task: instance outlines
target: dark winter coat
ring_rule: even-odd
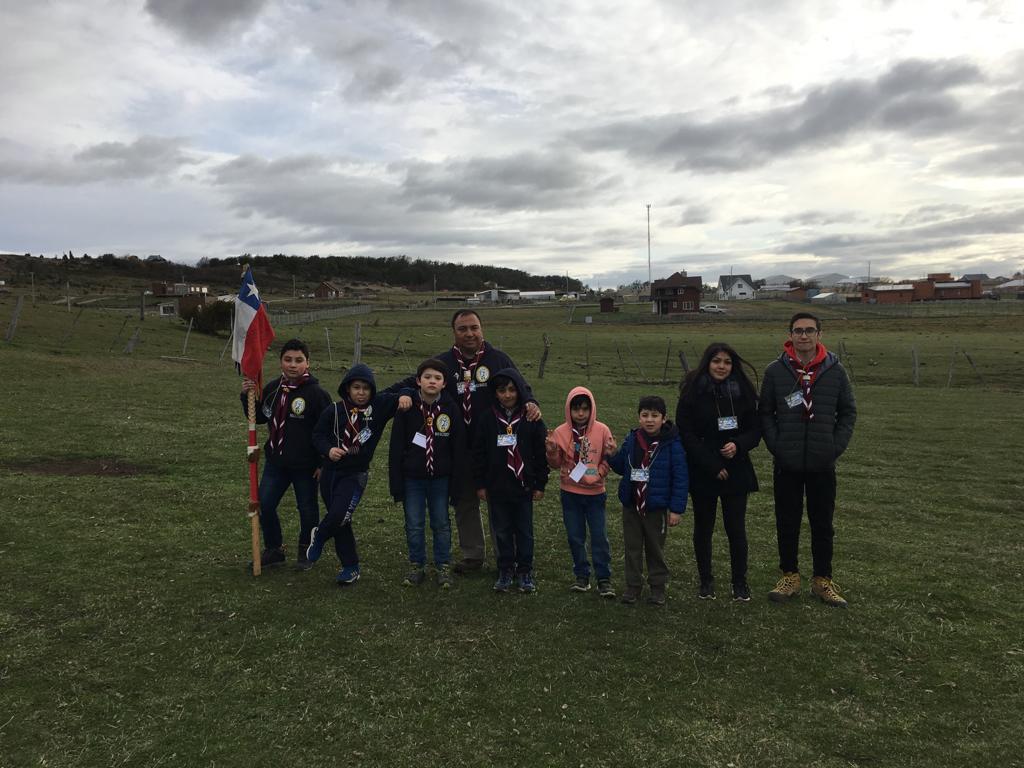
[[[325,477],[334,473],[349,475],[368,471],[375,450],[387,423],[395,414],[399,397],[403,394],[413,394],[408,391],[378,394],[372,369],[363,364],[355,364],[344,376],[337,392],[343,399],[325,410],[318,421],[313,434],[314,445],[322,460],[322,485],[325,481]],[[371,398],[357,425],[359,430],[369,428],[371,432],[369,439],[360,445],[358,452],[348,454],[338,461],[332,461],[328,456],[330,449],[340,445],[348,417],[345,401],[347,386],[354,380],[368,381],[371,388]]]
[[[308,469],[313,472],[320,464],[320,456],[313,444],[312,438],[315,426],[322,413],[331,406],[331,397],[320,385],[316,378],[311,376],[306,382],[288,394],[284,441],[280,455],[271,451],[269,437],[262,450],[266,461],[291,469]],[[266,384],[256,405],[256,424],[267,424],[271,420],[278,397],[281,376]],[[241,396],[243,411],[247,412],[247,394],[243,392]]]
[[[525,486],[518,481],[507,465],[508,457],[507,448],[496,445],[498,435],[506,432],[500,425],[493,409],[500,408],[492,392],[491,396],[495,404],[474,417],[473,445],[471,453],[472,471],[475,487],[479,489],[486,489],[489,495],[520,497],[545,490],[549,469],[545,454],[545,443],[547,428],[542,420],[531,422],[526,420],[525,413],[516,426],[517,445],[524,464],[523,474]],[[519,393],[519,407],[525,406],[524,393],[530,391],[520,373],[514,368],[508,367],[493,373],[490,380],[500,375],[512,379]]]
[[[699,376],[679,399],[676,412],[676,420],[687,457],[691,494],[709,496],[740,494],[757,491],[759,486],[749,454],[761,440],[761,428],[758,416],[756,395],[749,387],[744,391],[737,380],[731,377],[718,385],[706,373]],[[719,416],[723,417],[736,416],[738,425],[737,429],[719,430]],[[736,445],[737,451],[733,459],[726,459],[719,451],[729,441]],[[727,480],[718,480],[718,474],[724,468],[728,474]]]
[[[687,504],[688,484],[688,471],[685,452],[676,426],[670,421],[666,421],[658,437],[659,445],[654,454],[649,470],[646,507],[650,510],[665,509],[678,514],[684,514]],[[624,439],[617,453],[608,460],[610,467],[622,476],[618,490],[618,498],[624,507],[635,507],[634,483],[631,479],[631,468],[641,466],[641,450],[637,441],[638,428],[630,431]]]
[[[413,405],[408,411],[396,413],[392,426],[389,448],[389,490],[396,502],[404,499],[406,478],[426,478],[426,449],[412,442],[413,437],[424,429],[424,421],[419,391],[412,395]],[[465,467],[455,457],[464,455],[466,434],[461,410],[443,390],[440,397],[440,413],[435,422],[434,437],[434,477],[450,477],[449,488],[451,497],[461,486],[457,480]]]
[[[809,472],[830,470],[836,460],[847,448],[852,436],[857,413],[853,391],[847,373],[835,355],[828,351],[813,381],[811,389],[814,419],[806,419],[802,403],[790,408],[786,401],[787,396],[801,389],[791,358],[784,353],[766,367],[761,391],[759,411],[764,441],[774,458],[776,466],[784,470]]]

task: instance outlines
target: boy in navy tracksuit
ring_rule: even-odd
[[[609,466],[622,476],[619,486],[619,499],[623,506],[624,571],[627,585],[621,601],[630,604],[637,602],[642,590],[643,566],[646,561],[650,591],[649,602],[655,605],[665,604],[665,590],[670,574],[664,556],[664,546],[668,527],[677,525],[686,508],[688,488],[688,472],[685,454],[678,430],[674,424],[666,419],[667,408],[662,397],[646,396],[640,399],[638,409],[640,427],[627,434],[617,454],[608,460]]]
[[[444,389],[450,373],[446,365],[435,357],[420,363],[416,376],[417,388],[411,409],[396,415],[393,422],[389,450],[389,486],[392,498],[403,503],[406,535],[411,569],[402,584],[416,587],[425,580],[426,547],[424,535],[428,507],[433,547],[433,557],[438,586],[446,590],[453,583],[450,571],[451,539],[448,505],[460,486],[451,479],[461,468],[456,466],[455,457],[464,454],[465,430],[461,409]]]
[[[474,481],[479,499],[487,501],[492,531],[498,553],[498,578],[494,585],[495,592],[508,592],[516,574],[520,591],[530,593],[536,590],[533,574],[534,539],[533,534],[533,502],[542,499],[549,469],[545,455],[546,428],[542,420],[526,421],[524,396],[529,390],[521,374],[514,368],[504,368],[490,378],[488,385],[493,391],[495,406],[481,414],[475,428],[472,456]]]
[[[313,433],[313,444],[323,458],[319,489],[328,512],[313,531],[306,556],[311,563],[318,560],[328,539],[334,537],[336,552],[342,566],[336,578],[340,585],[352,584],[360,578],[359,560],[352,525],[353,514],[367,485],[369,465],[385,426],[398,409],[407,409],[412,402],[408,394],[377,394],[373,371],[365,364],[355,364],[344,376],[338,389],[341,400],[325,410],[317,423]]]
[[[286,558],[278,506],[289,486],[293,487],[300,521],[296,567],[303,570],[309,567],[306,555],[310,535],[319,517],[315,477],[320,461],[312,442],[313,429],[321,413],[332,405],[330,396],[309,372],[309,348],[302,340],[292,339],[284,344],[280,352],[281,376],[269,382],[264,388],[256,407],[256,424],[269,424],[269,436],[263,448],[265,460],[259,487],[260,521],[265,545],[260,557],[263,568],[283,564]],[[241,394],[243,406],[247,411],[247,392],[256,388],[255,381],[245,378]]]

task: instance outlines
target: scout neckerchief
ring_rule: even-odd
[[[587,426],[578,429],[573,423],[571,426],[573,443],[573,466],[578,465],[581,459],[582,442],[587,432]]]
[[[642,453],[639,468],[648,470],[648,476],[653,457],[659,445],[659,440],[651,440],[648,444],[648,439],[642,429],[637,429],[636,434],[637,444]],[[636,510],[641,517],[645,516],[648,481],[634,481],[634,495]]]
[[[507,467],[525,489],[524,466],[517,439],[516,444],[507,446]],[[498,421],[499,429],[504,428],[505,434],[510,435],[516,434],[516,427],[521,420],[523,413],[522,409],[518,409],[506,417],[499,408],[493,407],[494,413]]]
[[[471,359],[465,360],[461,351],[457,346],[453,346],[454,357],[459,366],[460,374],[459,378],[463,382],[464,388],[462,398],[462,406],[464,422],[469,427],[472,417],[471,384],[481,360],[485,350],[483,344]]]
[[[365,413],[366,407],[359,407],[354,404],[345,396],[335,409],[335,435],[339,448],[343,448],[348,453],[358,453],[361,433],[359,426],[362,417]],[[346,416],[344,428],[340,428],[340,420],[339,415],[343,406]]]
[[[272,453],[282,454],[284,445],[285,433],[285,425],[287,417],[287,406],[290,393],[307,383],[311,377],[308,370],[291,383],[282,375],[278,387],[273,415],[269,428],[269,441]]]
[[[425,465],[427,476],[434,477],[434,443],[435,425],[437,418],[440,414],[441,410],[440,398],[430,404],[424,403],[421,399],[420,408],[423,419],[423,433],[426,439],[425,450]]]
[[[803,420],[808,421],[813,420],[814,416],[811,390],[815,380],[820,371],[820,367],[826,358],[827,350],[820,342],[817,344],[815,357],[805,365],[798,357],[791,341],[787,340],[784,345],[784,351],[791,363],[797,376],[797,381],[802,393],[804,409]]]

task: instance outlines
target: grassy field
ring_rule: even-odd
[[[277,568],[254,580],[249,571],[243,419],[224,339],[192,335],[183,361],[184,326],[148,316],[133,355],[122,352],[138,318],[87,309],[78,320],[61,308],[25,306],[13,343],[0,345],[8,389],[0,409],[0,766],[430,765],[897,766],[1018,765],[1024,658],[1020,464],[1024,451],[1024,315],[1010,302],[979,302],[913,314],[864,307],[823,309],[826,345],[845,348],[861,412],[852,446],[840,463],[835,575],[852,605],[841,612],[803,598],[781,607],[763,597],[777,576],[769,458],[762,446],[754,455],[763,491],[752,497],[749,515],[751,604],[697,601],[688,517],[668,538],[673,578],[666,608],[629,607],[567,592],[572,570],[555,492],[536,507],[538,595],[494,596],[491,575],[462,579],[450,593],[399,587],[406,561],[401,509],[386,496],[385,452],[378,452],[367,497],[356,514],[364,577],[353,589],[336,588],[328,557],[309,573]],[[534,386],[550,426],[559,421],[568,387],[590,381],[601,417],[619,437],[632,425],[639,394],[660,393],[674,406],[680,349],[692,365],[711,339],[731,341],[759,370],[777,354],[792,305],[757,303],[728,315],[654,323],[641,306],[604,316],[560,307],[483,310],[486,336],[512,354]],[[324,325],[295,329],[314,346],[314,372],[331,393],[350,359],[353,323],[362,322],[363,356],[386,385],[450,343],[447,310],[367,314],[330,323],[333,362],[326,355]],[[718,528],[714,558],[720,577],[728,568],[724,533]],[[608,504],[613,552],[622,554],[617,506]],[[298,520],[286,502],[282,510],[288,544],[294,541]],[[552,343],[544,379],[536,378],[544,332]],[[14,301],[0,299],[0,330],[6,330]],[[920,360],[919,387],[912,386],[912,348]]]

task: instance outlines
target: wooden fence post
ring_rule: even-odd
[[[125,346],[124,351],[125,354],[132,354],[139,340],[141,331],[141,327],[137,326],[135,330]]]
[[[690,369],[685,352],[685,351],[681,349],[678,354],[679,359],[684,373],[684,375],[689,373]]]
[[[23,295],[19,295],[10,322],[5,338],[5,341],[9,343],[13,340],[23,304],[24,299]]]
[[[630,344],[626,342],[627,349],[636,367],[638,372],[639,380],[644,380],[644,375]]]
[[[330,363],[333,364],[333,357],[331,348],[330,339],[329,328],[325,327],[325,332],[328,354]]]
[[[671,338],[670,337],[667,344],[662,380],[662,385],[667,384],[667,374],[670,357],[670,353],[672,344]]]
[[[919,361],[916,347],[912,347],[913,383],[915,387],[919,386]]]
[[[585,360],[587,380],[589,384],[591,376],[590,368],[589,335],[589,331],[585,333]]]
[[[546,363],[549,353],[549,349],[551,345],[548,335],[544,332],[543,337],[543,349],[538,368],[538,378],[543,379]]]
[[[362,342],[361,331],[361,323],[356,320],[354,328],[354,337],[353,364],[354,365],[361,362],[361,346]]]
[[[61,340],[60,347],[63,348],[69,340],[85,308],[80,308],[78,312],[73,319]]]
[[[984,384],[984,380],[982,376],[978,370],[973,360],[969,354],[965,350],[961,352],[967,360],[978,379],[980,384]]]
[[[954,375],[954,367],[956,358],[958,351],[957,347],[958,346],[954,345],[953,352],[951,358],[948,372],[948,376],[946,388],[950,388],[952,384]]]
[[[187,348],[189,341],[190,334],[193,327],[195,317],[194,315],[189,319],[189,323],[181,354],[183,358],[186,354]]]

